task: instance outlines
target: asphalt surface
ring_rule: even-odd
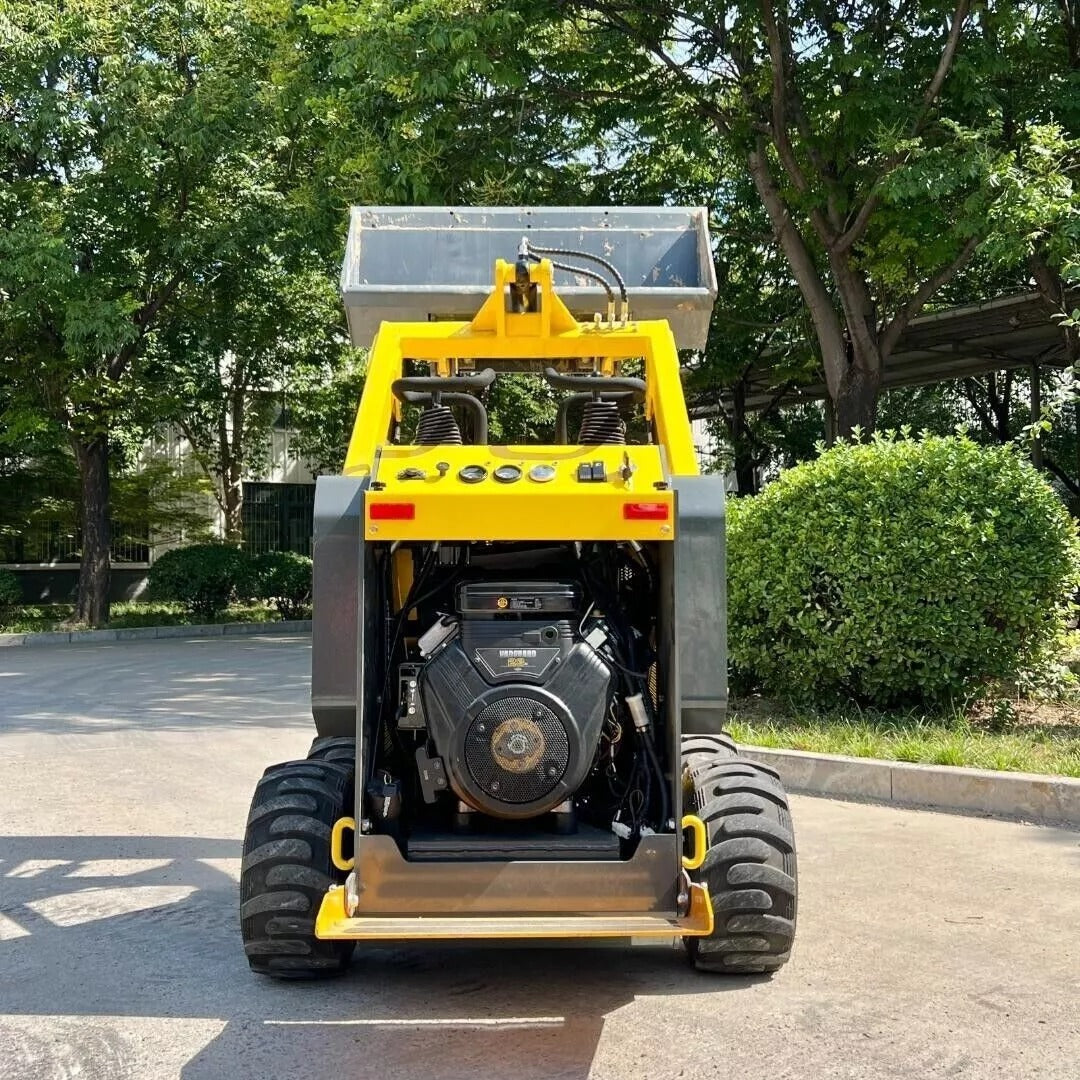
[[[732,981],[695,974],[671,946],[592,948],[398,947],[364,951],[346,978],[320,985],[272,983],[248,973],[238,937],[237,883],[242,826],[253,786],[265,764],[304,754],[312,734],[306,712],[309,639],[263,638],[0,649],[0,1078],[240,1080],[314,1076],[490,1080],[663,1080],[667,1078],[1080,1077],[1080,832],[804,798],[794,803],[801,869],[800,923],[794,960],[775,977]]]

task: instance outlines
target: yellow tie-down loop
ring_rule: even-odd
[[[683,855],[682,860],[682,867],[688,871],[698,869],[703,863],[707,854],[708,842],[706,827],[703,821],[695,815],[688,814],[683,816],[681,823],[682,830],[690,829],[693,837],[693,851],[691,855]]]
[[[343,835],[346,830],[351,830],[355,835],[357,827],[355,819],[350,817],[344,817],[336,820],[332,828],[331,839],[331,858],[334,866],[341,871],[348,871],[353,869],[355,861],[354,857],[344,858]]]

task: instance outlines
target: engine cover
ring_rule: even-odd
[[[571,796],[584,781],[594,758],[609,697],[613,673],[605,661],[575,633],[575,622],[565,617],[578,607],[575,587],[550,582],[463,586],[459,601],[461,633],[433,656],[421,672],[420,685],[429,733],[446,765],[450,784],[458,796],[476,809],[500,818],[529,818],[545,813]]]

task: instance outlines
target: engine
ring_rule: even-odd
[[[444,763],[452,791],[471,808],[494,817],[515,819],[535,817],[560,806],[577,791],[592,767],[613,690],[614,673],[606,658],[577,632],[583,614],[579,586],[556,581],[463,583],[456,593],[456,617],[443,617],[420,641],[427,661],[416,670],[420,708],[431,740]]]

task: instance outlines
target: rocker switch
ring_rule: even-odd
[[[590,483],[605,482],[607,478],[604,463],[601,461],[595,461],[591,463],[583,463],[578,466],[577,473],[577,481],[583,483]]]

